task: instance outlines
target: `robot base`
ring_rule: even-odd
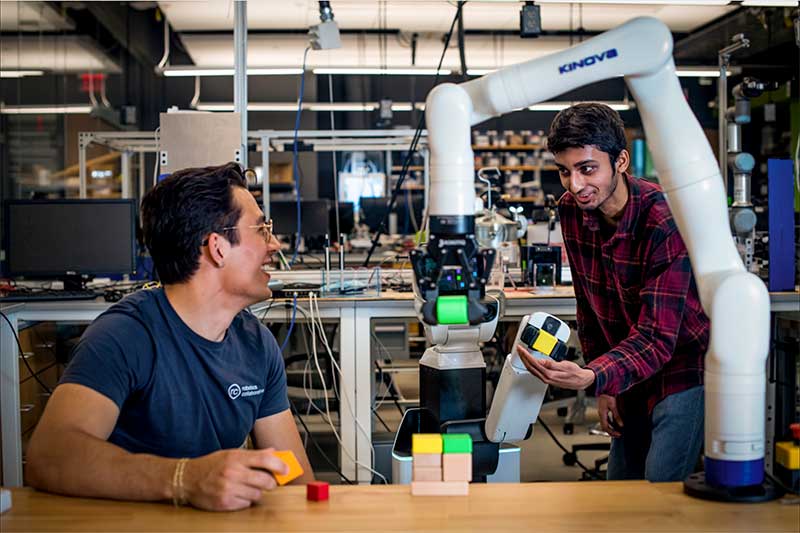
[[[759,503],[773,500],[782,496],[784,492],[767,479],[759,485],[726,488],[713,486],[706,483],[705,478],[705,471],[690,475],[684,482],[684,492],[693,497],[708,500],[739,503]]]

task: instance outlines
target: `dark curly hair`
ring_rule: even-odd
[[[558,113],[551,124],[547,140],[549,150],[555,154],[570,148],[578,148],[586,146],[595,146],[610,156],[612,169],[622,150],[626,148],[626,141],[623,121],[617,112],[605,104],[595,103],[579,103],[563,110]]]
[[[189,168],[174,172],[146,194],[142,201],[141,210],[144,241],[152,257],[159,280],[164,284],[176,284],[189,280],[199,267],[202,242],[210,232],[224,233],[232,244],[238,244],[238,232],[221,229],[237,225],[242,209],[234,203],[233,187],[247,187],[246,180],[238,164],[232,162],[221,166],[200,168]]]

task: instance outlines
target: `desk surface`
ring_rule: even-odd
[[[249,531],[481,531],[486,533],[498,531],[747,531],[800,531],[800,506],[774,502],[763,504],[722,504],[693,499],[683,494],[680,483],[654,484],[642,481],[592,482],[470,485],[470,496],[428,498],[411,496],[409,486],[332,486],[330,502],[306,502],[304,487],[283,487],[265,494],[261,505],[242,511],[227,513],[210,513],[187,508],[177,509],[165,503],[136,503],[70,498],[46,494],[29,489],[12,489],[12,510],[0,516],[0,529],[4,532],[27,531]]]

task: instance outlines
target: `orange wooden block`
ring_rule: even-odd
[[[472,454],[460,453],[458,454],[447,454],[443,455],[442,477],[443,481],[466,481],[468,482],[472,480]]]
[[[437,467],[441,468],[442,462],[442,454],[433,454],[417,453],[412,455],[413,463],[414,466],[427,467]]]
[[[432,481],[412,481],[411,486],[411,494],[414,496],[455,496],[468,495],[469,491],[469,483],[465,481],[442,481],[438,482]]]
[[[442,467],[421,467],[415,465],[413,469],[413,481],[442,481]]]
[[[295,455],[291,450],[284,450],[280,451],[275,451],[274,455],[281,459],[282,461],[288,465],[289,469],[288,474],[284,475],[273,473],[272,474],[275,478],[278,484],[282,486],[301,476],[304,472]]]

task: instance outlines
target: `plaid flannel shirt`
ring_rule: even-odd
[[[580,210],[571,194],[565,193],[559,201],[559,210],[565,245],[569,259],[577,304],[578,335],[588,367],[596,373],[595,393],[619,396],[622,406],[634,399],[646,402],[649,413],[664,397],[703,384],[704,357],[708,346],[710,322],[701,306],[687,252],[660,186],[625,175],[630,197],[615,232],[605,241],[598,213]]]

